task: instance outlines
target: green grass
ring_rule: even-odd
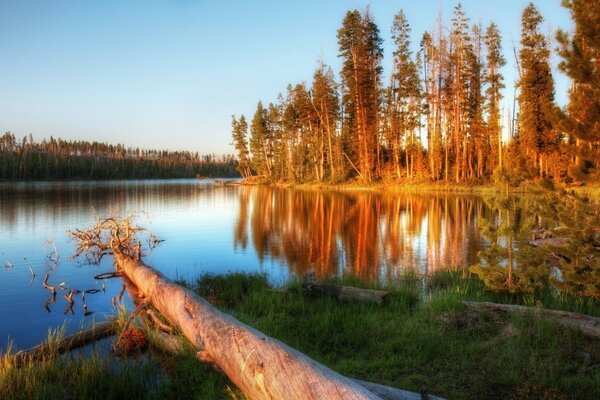
[[[414,391],[425,389],[430,393],[454,399],[590,399],[600,392],[600,342],[534,314],[521,315],[478,313],[464,307],[462,300],[485,300],[526,304],[537,304],[600,315],[598,304],[561,297],[550,292],[520,297],[488,292],[478,278],[459,272],[439,272],[425,281],[410,274],[389,285],[371,287],[389,290],[391,294],[383,306],[355,301],[339,301],[324,297],[306,297],[298,281],[291,281],[286,292],[272,290],[267,276],[262,274],[206,275],[187,285],[219,307],[244,322],[284,342],[344,375]],[[11,363],[8,354],[0,364],[0,399],[113,398],[178,399],[240,399],[244,396],[221,374],[197,362],[192,348],[183,354],[173,357],[153,351],[138,358],[126,359],[95,351],[90,355],[50,356],[46,360],[17,369]],[[344,277],[331,282],[364,287],[359,280]]]
[[[50,400],[63,399],[154,399],[158,400],[175,399],[226,399],[233,400],[245,398],[226,377],[209,366],[199,363],[191,347],[178,356],[169,355],[153,350],[138,356],[126,358],[109,353],[98,345],[88,351],[75,351],[69,354],[59,355],[51,345],[42,361],[29,362],[17,368],[11,346],[0,358],[0,399],[46,399]],[[56,343],[62,337],[62,331],[49,333],[46,343]]]
[[[462,299],[499,300],[500,296],[486,292],[474,277],[461,277],[460,273],[444,273],[433,277],[423,288],[417,279],[405,279],[397,285],[382,288],[392,291],[389,300],[384,306],[351,301],[342,302],[327,298],[308,298],[303,295],[297,282],[290,284],[292,290],[285,293],[269,291],[266,277],[259,275],[204,276],[192,287],[221,307],[243,321],[307,354],[311,357],[345,375],[415,391],[425,388],[431,393],[453,399],[561,398],[588,399],[600,391],[600,342],[532,314],[524,316],[476,313],[465,308]]]

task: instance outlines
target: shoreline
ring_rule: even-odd
[[[272,181],[256,179],[242,179],[235,183],[244,186],[266,186],[304,190],[324,190],[378,192],[385,193],[433,193],[466,194],[480,195],[485,194],[501,194],[516,195],[529,193],[542,187],[540,182],[527,181],[520,186],[507,189],[501,188],[491,183],[472,185],[441,182],[437,183],[427,182],[377,182],[369,183],[354,181],[350,181],[338,183],[319,182],[293,183],[282,181]],[[596,198],[600,198],[600,184],[595,184],[577,186],[556,186],[554,190],[572,191],[578,194]]]

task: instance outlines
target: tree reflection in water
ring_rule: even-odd
[[[312,270],[319,276],[350,274],[368,281],[392,279],[406,272],[429,273],[441,269],[463,266],[476,261],[478,252],[484,245],[476,222],[483,217],[486,209],[482,200],[477,196],[436,195],[310,190],[295,190],[265,187],[241,187],[240,192],[240,210],[235,233],[235,245],[244,248],[248,245],[248,233],[260,260],[270,257],[285,262],[292,273],[301,275]]]

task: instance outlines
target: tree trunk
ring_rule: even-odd
[[[154,307],[180,328],[182,332],[199,351],[198,356],[203,361],[212,362],[226,374],[233,383],[252,399],[382,399],[355,382],[318,363],[296,350],[275,339],[271,338],[223,313],[191,291],[173,283],[156,271],[142,263],[119,254],[115,254],[116,263],[137,287],[142,294],[150,298]]]

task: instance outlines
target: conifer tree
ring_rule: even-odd
[[[251,157],[252,168],[256,171],[257,175],[264,177],[271,177],[271,148],[272,144],[267,122],[268,118],[267,111],[263,106],[261,101],[259,101],[251,123],[251,135],[249,143]]]
[[[596,1],[574,0],[563,0],[562,5],[569,9],[575,26],[572,36],[561,30],[556,34],[559,45],[558,52],[563,59],[559,66],[573,81],[570,93],[570,101],[567,107],[566,130],[570,135],[570,141],[574,143],[576,153],[574,163],[569,169],[572,175],[587,171],[589,167],[599,168],[600,162],[600,109],[600,2]]]
[[[414,158],[417,148],[415,141],[415,130],[420,126],[421,108],[421,91],[417,65],[414,60],[410,48],[410,27],[404,13],[401,9],[394,17],[392,28],[392,37],[395,47],[393,54],[393,71],[389,95],[388,120],[387,139],[391,146],[395,171],[399,179],[401,177],[400,166],[400,154],[403,140],[406,160],[407,177],[412,177],[413,171],[409,166],[414,164],[408,161]]]
[[[471,43],[467,50],[468,76],[467,124],[468,124],[467,156],[468,178],[482,178],[484,175],[485,165],[488,161],[489,149],[489,144],[486,136],[483,115],[483,110],[484,102],[482,93],[483,77],[482,44],[482,34],[480,25],[474,25],[472,28]]]
[[[340,55],[343,59],[342,75],[345,124],[348,130],[348,140],[345,144],[346,155],[354,165],[360,175],[369,182],[372,178],[376,165],[377,150],[379,146],[377,125],[380,100],[379,91],[381,79],[382,40],[379,35],[379,31],[368,9],[363,15],[357,10],[347,12],[341,27],[338,31],[338,40]]]
[[[313,75],[312,92],[312,104],[317,117],[317,130],[318,132],[316,144],[318,148],[318,175],[317,179],[321,181],[325,178],[325,164],[329,171],[329,178],[335,180],[339,175],[336,167],[341,161],[336,153],[336,149],[338,141],[336,133],[336,128],[339,116],[339,100],[337,90],[337,86],[332,69],[321,62],[318,68]]]
[[[501,91],[504,87],[503,80],[500,70],[506,63],[502,53],[500,32],[496,24],[492,22],[488,27],[485,34],[484,40],[487,52],[485,71],[485,82],[487,86],[485,93],[486,97],[485,104],[487,115],[487,134],[490,151],[487,173],[491,174],[496,167],[502,168],[502,136],[500,106],[500,101],[502,97]]]
[[[249,151],[248,150],[247,134],[248,126],[244,115],[240,115],[239,121],[232,115],[232,135],[233,143],[238,155],[238,163],[237,170],[239,171],[243,178],[247,178],[252,175],[250,167]]]
[[[451,148],[454,154],[454,165],[455,181],[459,182],[466,177],[467,157],[468,148],[467,147],[467,113],[468,91],[468,73],[469,69],[468,60],[468,55],[471,50],[468,29],[468,19],[465,14],[460,2],[454,9],[452,23],[450,65],[451,81],[450,87],[452,103],[452,123],[453,136],[451,144]]]
[[[521,148],[530,164],[536,171],[536,175],[541,177],[546,176],[549,167],[548,162],[550,155],[558,150],[560,136],[553,123],[556,111],[554,103],[554,83],[550,66],[550,53],[546,38],[539,30],[539,26],[543,22],[543,18],[532,2],[522,12],[522,24],[520,57],[521,75],[519,82],[520,91],[519,98],[519,139]]]

